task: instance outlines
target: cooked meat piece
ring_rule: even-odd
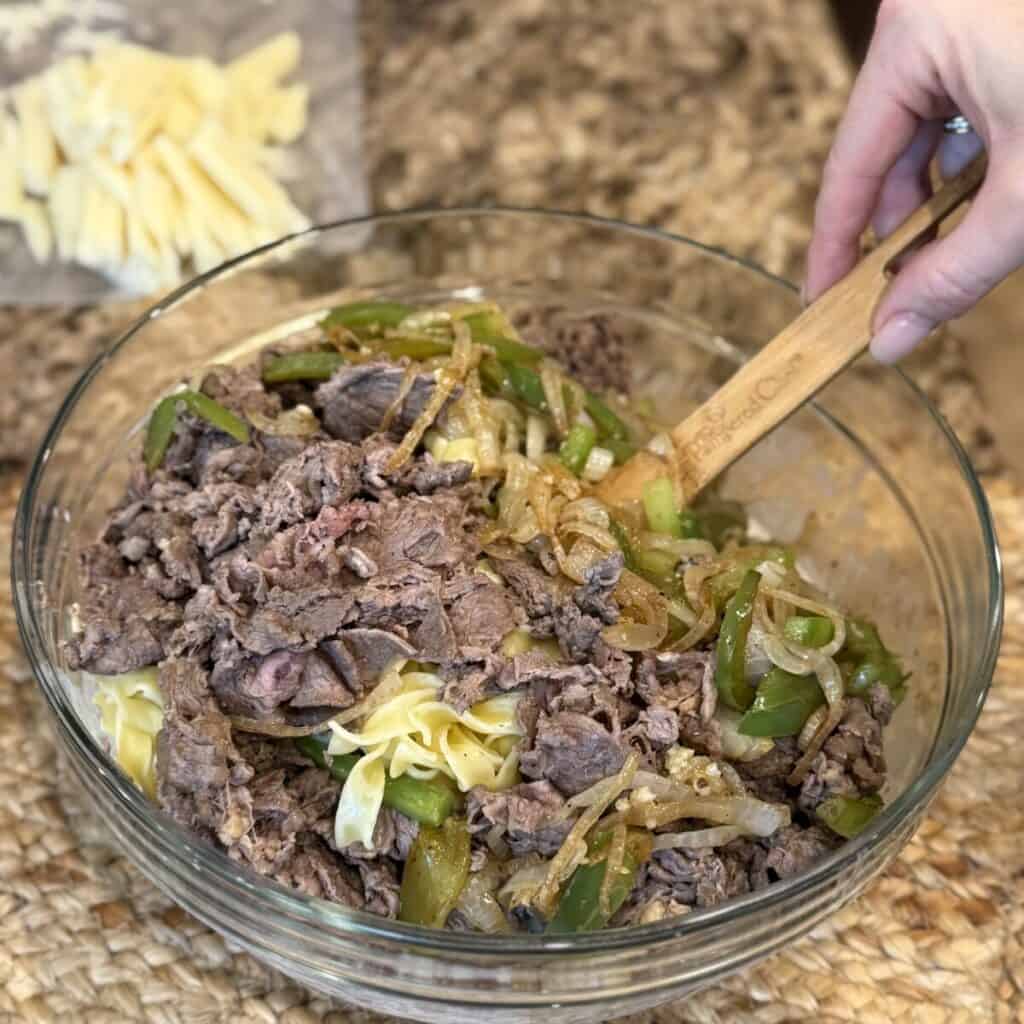
[[[302,683],[307,654],[280,650],[264,658],[240,657],[233,664],[227,659],[220,657],[214,667],[210,682],[220,707],[229,714],[256,719],[268,718],[280,705],[287,703],[297,694]]]
[[[567,812],[564,799],[550,783],[544,780],[518,785],[502,792],[492,792],[480,786],[472,788],[467,795],[467,823],[472,834],[485,835],[496,829],[496,835],[505,841],[514,856],[537,853],[543,856],[552,856],[562,845],[572,825],[572,819]]]
[[[122,673],[153,665],[164,657],[164,642],[181,621],[181,608],[154,592],[139,576],[97,576],[101,561],[92,555],[90,562],[95,581],[83,595],[80,612],[83,631],[66,642],[65,652],[70,668],[109,675]]]
[[[849,698],[843,719],[813,761],[801,787],[798,806],[809,814],[825,799],[834,795],[858,796],[877,792],[885,781],[886,766],[882,738],[882,726],[872,715],[867,705],[859,698]],[[883,702],[880,706],[884,714],[887,709]]]
[[[265,389],[258,366],[250,365],[239,367],[228,365],[217,365],[206,372],[201,385],[201,392],[243,418],[250,411],[272,419],[281,412],[281,401],[277,395]]]
[[[358,443],[378,431],[385,415],[396,400],[405,374],[404,367],[388,363],[365,363],[341,367],[329,380],[319,386],[315,393],[315,400],[321,409],[325,428],[334,438]],[[399,438],[410,428],[429,402],[437,383],[431,373],[420,373],[416,378],[399,411],[393,418],[389,432]]]
[[[304,835],[300,839],[295,852],[284,868],[273,874],[274,879],[306,895],[331,901],[356,910],[368,909],[359,872],[354,870],[328,848],[323,841],[313,835]]]
[[[493,558],[492,562],[493,568],[509,586],[525,610],[529,620],[531,634],[540,637],[554,635],[554,614],[557,608],[567,597],[566,589],[537,569],[520,559]]]
[[[442,665],[440,674],[446,681],[442,696],[443,701],[461,712],[482,700],[499,693],[499,679],[507,665],[507,659],[484,648],[465,647],[458,650],[454,658]]]
[[[390,918],[397,917],[400,901],[400,883],[396,866],[392,861],[384,858],[357,860],[355,864],[362,882],[366,911]]]
[[[404,639],[393,633],[383,629],[369,628],[350,628],[339,632],[337,638],[350,652],[355,673],[355,679],[344,678],[355,692],[360,692],[376,683],[385,670],[398,659],[407,659],[415,657],[416,649]]]
[[[606,316],[571,317],[567,312],[556,308],[549,308],[529,312],[516,318],[516,325],[526,341],[550,353],[569,373],[586,386],[599,392],[614,392],[629,393],[628,344]]]
[[[227,846],[239,840],[252,826],[251,797],[246,785],[253,771],[242,759],[233,741],[230,724],[209,695],[206,674],[194,659],[170,659],[160,667],[160,685],[168,708],[157,741],[157,792],[160,805],[186,827],[204,833],[212,833]]]
[[[372,838],[372,845],[369,850],[360,843],[355,843],[343,848],[342,853],[347,859],[356,861],[384,857],[388,857],[405,861],[419,830],[418,823],[393,809],[384,807],[379,811]]]
[[[375,544],[364,548],[383,571],[406,560],[437,570],[450,570],[475,555],[475,549],[463,526],[466,513],[465,502],[450,493],[428,497],[414,495],[382,503]]]
[[[352,499],[359,489],[362,456],[359,448],[340,441],[328,441],[310,445],[280,465],[268,483],[261,515],[261,528],[269,533],[313,517],[325,506],[338,507]]]
[[[567,797],[581,792],[600,780],[619,771],[626,757],[624,745],[603,726],[585,715],[573,712],[562,712],[549,716],[543,713],[538,720],[533,746],[523,751],[520,761],[520,770],[527,778],[548,780]]]
[[[787,790],[786,779],[792,771],[800,757],[795,737],[786,737],[774,740],[774,748],[769,752],[756,760],[737,763],[736,768],[752,795],[769,802],[786,802],[790,796]]]
[[[459,644],[476,647],[493,648],[498,646],[515,625],[515,615],[504,588],[480,572],[472,572],[454,578],[445,585],[444,600]]]
[[[794,824],[778,831],[769,841],[765,867],[778,878],[783,879],[791,877],[805,870],[808,866],[836,848],[839,841],[824,829],[817,826],[806,827]]]

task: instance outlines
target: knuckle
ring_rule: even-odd
[[[940,314],[942,319],[949,319],[962,313],[982,296],[987,289],[976,277],[961,266],[941,261],[932,266],[923,281],[923,297],[930,310]]]

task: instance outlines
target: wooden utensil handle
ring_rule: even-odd
[[[831,288],[743,366],[711,398],[671,432],[678,452],[682,487],[690,498],[763,436],[805,402],[866,349],[870,341],[872,313],[887,284],[887,269],[906,249],[943,220],[975,192],[984,178],[986,161],[983,155],[952,179],[871,252],[848,275]]]

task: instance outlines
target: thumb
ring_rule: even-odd
[[[1024,263],[1024,210],[1018,199],[1020,184],[1014,168],[1005,165],[1000,169],[990,168],[984,185],[963,220],[949,235],[928,245],[908,259],[890,285],[875,311],[871,353],[882,362],[895,362],[907,354],[939,324],[963,315],[996,285]]]

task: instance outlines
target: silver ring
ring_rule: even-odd
[[[943,122],[943,129],[946,134],[957,135],[966,135],[973,131],[971,124],[963,115],[959,114]]]

